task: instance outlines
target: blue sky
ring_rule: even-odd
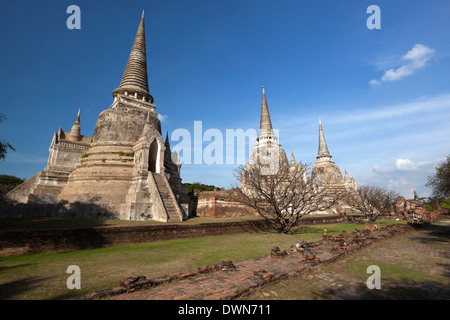
[[[340,170],[346,169],[359,185],[368,184],[388,187],[409,198],[416,189],[420,197],[430,195],[430,190],[424,186],[427,176],[433,173],[435,165],[450,153],[450,2],[446,0],[422,1],[349,0],[345,1],[200,0],[134,1],[2,1],[0,16],[0,34],[2,39],[0,84],[2,99],[0,110],[8,119],[0,125],[0,139],[8,141],[15,147],[0,164],[0,173],[29,178],[45,167],[52,135],[60,127],[69,132],[78,111],[81,107],[81,134],[92,136],[99,113],[112,105],[112,91],[119,86],[137,28],[142,10],[145,10],[149,86],[162,119],[163,136],[183,127],[193,133],[194,121],[202,121],[203,130],[217,129],[225,134],[226,129],[258,129],[261,103],[261,89],[265,86],[273,127],[279,129],[279,139],[289,157],[292,149],[297,161],[314,164],[318,146],[318,118],[321,118],[329,149]],[[199,182],[227,187],[237,183],[233,176],[234,165],[185,165],[180,170],[184,182]],[[66,8],[73,3],[81,8],[81,30],[68,30]],[[381,10],[381,29],[369,30],[366,25],[368,5],[377,4]]]

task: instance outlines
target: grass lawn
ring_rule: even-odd
[[[52,229],[98,227],[107,226],[107,227],[116,226],[138,226],[160,224],[167,224],[164,222],[160,222],[152,220],[144,221],[136,221],[112,219],[98,219],[76,218],[37,217],[27,217],[25,218],[0,218],[0,230],[29,230]],[[239,221],[246,220],[263,219],[260,217],[247,217],[222,218],[194,217],[182,222],[170,222],[173,223],[181,223],[185,224],[214,222],[231,221]]]
[[[324,228],[331,234],[337,235],[344,230],[350,232],[356,228],[363,229],[365,225],[340,223],[342,224],[303,226],[284,236],[274,232],[254,233],[173,240],[147,243],[120,245],[96,249],[49,253],[29,254],[0,258],[0,299],[66,299],[81,294],[117,286],[120,280],[131,276],[144,275],[148,278],[152,278],[187,271],[195,270],[200,266],[211,264],[227,259],[237,261],[268,254],[273,246],[278,246],[283,250],[287,249],[300,238],[310,241],[316,241],[320,239]],[[69,290],[66,286],[67,278],[71,275],[66,272],[68,265],[78,265],[81,270],[81,290]],[[391,220],[382,224],[396,222]]]
[[[377,299],[421,299],[437,299],[448,300],[450,296],[448,270],[450,251],[449,240],[450,220],[448,219],[394,238],[385,239],[333,263],[326,265],[307,274],[272,285],[243,298],[247,300],[260,299],[293,300],[320,299],[334,300],[339,299],[353,300],[358,299],[370,300]],[[369,276],[367,269],[371,264],[379,267],[381,271],[381,290],[369,290],[365,284]]]

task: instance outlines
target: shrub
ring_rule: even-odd
[[[12,175],[0,175],[0,195],[3,195],[14,189],[16,187],[24,182],[25,180]]]

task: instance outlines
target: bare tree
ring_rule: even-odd
[[[271,224],[274,229],[281,233],[286,233],[294,226],[301,217],[316,211],[322,211],[330,208],[340,199],[344,196],[345,192],[341,192],[334,190],[330,192],[331,185],[327,185],[323,180],[312,180],[309,167],[300,163],[295,166],[285,166],[280,168],[276,174],[263,174],[265,169],[257,165],[250,165],[246,167],[240,167],[235,171],[235,175],[241,182],[241,188],[234,188],[234,194],[235,200],[254,209]]]
[[[348,193],[346,197],[345,202],[350,206],[356,209],[366,216],[366,218],[373,222],[380,216],[388,214],[393,210],[393,203],[399,195],[397,192],[388,189],[375,186],[364,185],[358,187],[357,193]]]

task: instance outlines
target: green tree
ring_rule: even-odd
[[[450,155],[448,155],[446,159],[440,163],[435,167],[435,174],[427,177],[428,181],[425,186],[432,188],[434,197],[450,198]]]
[[[188,193],[193,190],[196,189],[198,189],[202,191],[207,191],[222,190],[222,188],[214,186],[215,185],[206,185],[199,182],[196,182],[192,183],[184,183],[185,188],[185,192]]]
[[[3,140],[1,140],[0,143],[0,160],[4,160],[8,151],[8,149],[15,151],[14,147],[8,142]],[[6,116],[2,114],[0,114],[0,123],[6,120]]]
[[[4,195],[16,187],[24,182],[26,180],[10,175],[0,175],[0,196]]]

